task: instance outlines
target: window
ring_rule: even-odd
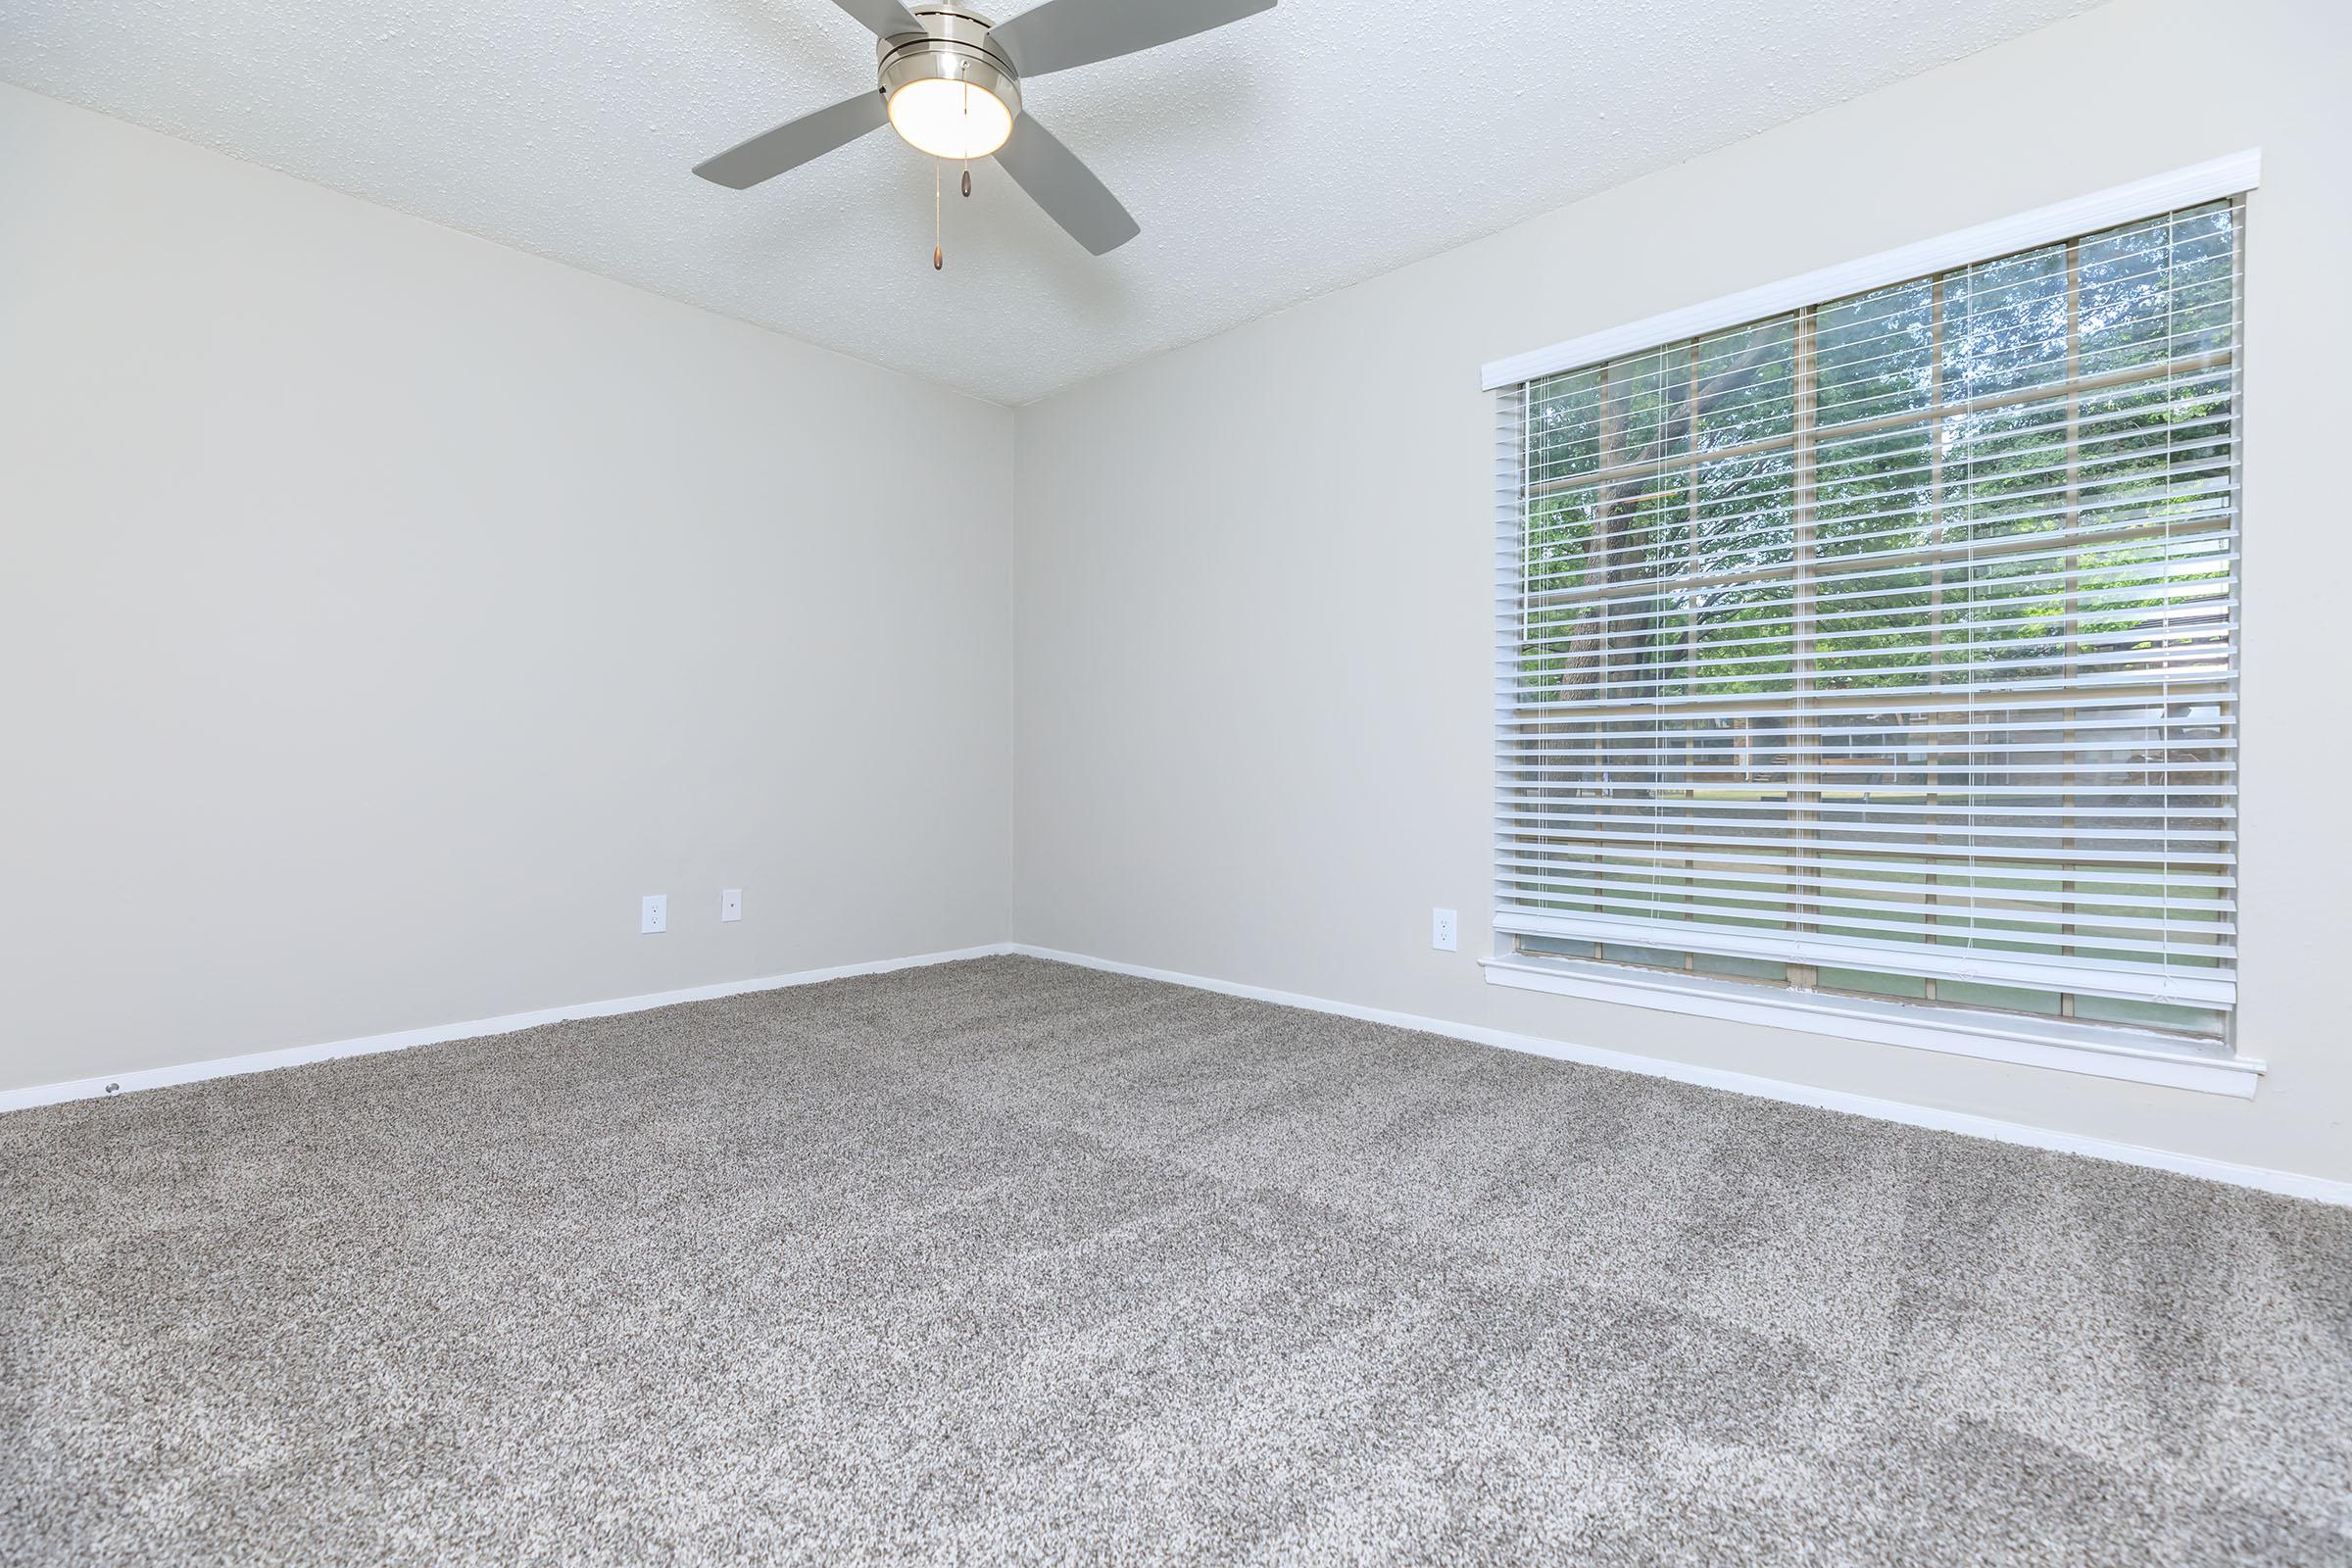
[[[2219,198],[1523,378],[1503,389],[1495,925],[1513,957],[1732,986],[1899,1002],[1916,1020],[1965,1012],[2120,1029],[2210,1053],[2226,1048],[2234,1002],[2242,198]]]

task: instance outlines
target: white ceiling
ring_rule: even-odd
[[[1427,0],[1401,4],[1297,0],[1200,38],[1027,83],[1025,103],[1124,199],[1144,233],[1106,258],[1089,258],[987,164],[968,203],[948,186],[946,272],[930,269],[932,169],[886,130],[746,193],[693,178],[690,166],[746,136],[873,84],[872,37],[822,0],[7,0],[0,18],[0,77],[394,207],[1011,405],[1374,274],[2074,14],[2097,0]]]

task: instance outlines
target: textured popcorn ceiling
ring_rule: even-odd
[[[887,130],[746,193],[692,178],[691,165],[752,133],[873,84],[872,37],[823,0],[9,0],[0,9],[0,77],[461,228],[1012,405],[1382,271],[2089,8],[2091,0],[1430,0],[1406,4],[1296,0],[1203,37],[1028,83],[1027,106],[1097,170],[1142,223],[1142,236],[1108,258],[1089,258],[986,163],[968,202],[947,187],[947,271],[930,270],[932,169]]]

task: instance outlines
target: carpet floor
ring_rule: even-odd
[[[1095,1562],[2352,1564],[2352,1211],[1792,1106],[1023,958],[991,958],[0,1115],[0,1559],[13,1563]]]

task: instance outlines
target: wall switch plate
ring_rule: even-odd
[[[1457,913],[1454,909],[1432,908],[1431,945],[1436,950],[1449,952],[1457,951]]]
[[[658,894],[645,896],[642,901],[641,921],[641,934],[659,934],[666,931],[666,895]]]
[[[738,889],[722,889],[719,919],[723,922],[739,921],[742,917],[742,890]]]

